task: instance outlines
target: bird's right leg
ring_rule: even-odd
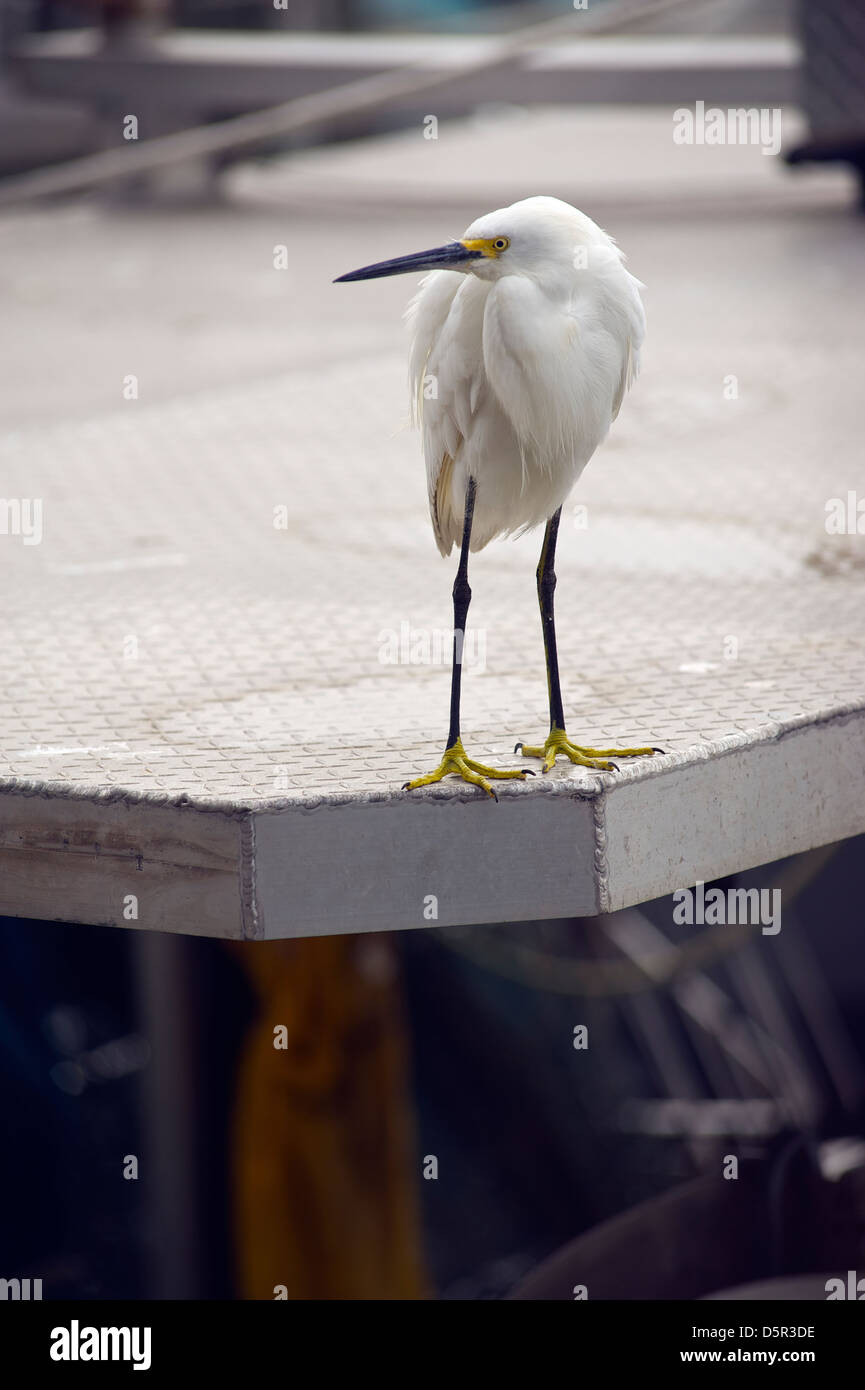
[[[448,774],[456,774],[465,781],[480,787],[491,797],[496,798],[488,779],[525,779],[526,769],[500,770],[492,768],[468,758],[463,747],[460,732],[460,706],[462,659],[466,624],[471,596],[471,590],[468,581],[468,561],[477,481],[470,476],[467,486],[465,505],[463,534],[459,564],[453,588],[454,628],[450,723],[447,745],[442,761],[434,771],[404,784],[403,790],[411,790],[440,781]]]
[[[556,585],[554,562],[561,511],[561,506],[547,522],[536,578],[546,661],[550,714],[550,731],[543,746],[532,746],[519,742],[514,749],[526,756],[544,759],[544,773],[552,769],[559,754],[565,755],[572,763],[597,770],[608,771],[617,770],[615,763],[607,760],[611,757],[627,758],[652,755],[662,750],[648,747],[596,749],[573,743],[566,733],[559,672],[554,616],[554,596]]]

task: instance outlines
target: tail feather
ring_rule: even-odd
[[[449,555],[453,545],[459,538],[457,531],[451,493],[454,464],[454,459],[449,453],[444,452],[435,485],[430,497],[430,506],[432,522],[436,540],[440,552],[445,558]]]

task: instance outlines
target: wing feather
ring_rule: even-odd
[[[460,538],[462,527],[462,509],[454,495],[455,473],[483,396],[485,384],[482,344],[483,307],[490,287],[471,277],[449,271],[435,271],[426,277],[408,309],[407,319],[413,335],[410,362],[411,399],[415,402],[415,420],[422,430],[431,520],[440,552],[446,556]]]

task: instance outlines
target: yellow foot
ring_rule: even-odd
[[[447,749],[438,768],[432,772],[405,783],[402,790],[411,790],[440,781],[448,774],[454,774],[466,781],[481,788],[494,799],[498,799],[487,779],[524,779],[526,775],[535,775],[528,769],[500,770],[492,768],[468,758],[465,753],[461,740],[459,739]]]
[[[542,758],[544,762],[543,772],[551,771],[559,754],[565,754],[572,763],[598,770],[609,771],[618,769],[615,763],[607,760],[611,757],[627,757],[650,756],[664,751],[651,747],[597,749],[579,746],[571,742],[564,729],[553,728],[542,747],[517,743],[514,751],[530,757]]]

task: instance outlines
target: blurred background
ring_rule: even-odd
[[[0,1275],[43,1278],[46,1297],[315,1298],[571,1298],[574,1283],[589,1283],[592,1297],[694,1298],[749,1283],[865,1267],[865,976],[861,839],[774,865],[722,885],[782,889],[785,927],[776,939],[755,928],[677,929],[669,898],[607,918],[278,943],[224,942],[0,919]],[[858,205],[865,159],[865,5],[859,0],[707,0],[642,6],[595,0],[585,10],[600,32],[581,46],[562,28],[494,66],[491,42],[526,26],[575,18],[579,5],[470,0],[5,0],[0,17],[0,271],[5,286],[2,405],[6,429],[92,416],[114,404],[118,366],[132,354],[154,403],[393,348],[404,286],[367,299],[363,324],[316,288],[342,270],[443,239],[486,209],[539,190],[573,200],[618,236],[652,290],[658,339],[713,316],[704,268],[733,255],[756,324],[765,291],[808,316],[817,271],[816,330],[862,250]],[[729,146],[716,159],[678,158],[671,113],[697,102],[783,111],[781,151]],[[444,79],[418,100],[410,89],[321,104],[302,124],[288,111],[254,134],[229,124],[253,112],[417,66]],[[124,168],[131,114],[138,143],[222,124],[218,147],[163,150],[147,168]],[[286,289],[269,260],[278,243],[307,268]],[[741,1161],[739,1184],[719,1180],[725,1154]],[[431,115],[438,133],[423,161],[416,146]],[[579,1025],[589,1027],[592,1065],[574,1044]],[[126,1155],[140,1159],[138,1178],[118,1178]]]

